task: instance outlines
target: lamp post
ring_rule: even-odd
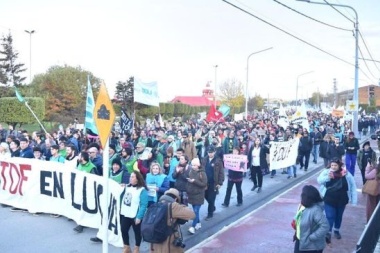
[[[214,87],[215,85],[214,92],[214,105],[216,109],[216,99],[217,91],[216,93],[217,87],[217,69],[218,65],[214,65],[213,67],[215,68],[215,76],[214,83],[215,81]]]
[[[32,41],[31,43],[32,39],[32,34],[35,33],[35,30],[31,30],[31,31],[26,30],[24,31],[30,35],[30,66],[29,68],[30,72],[29,70],[30,74],[30,82],[31,84],[31,79],[32,63]]]
[[[298,93],[299,83],[299,79],[300,77],[314,72],[315,71],[308,71],[310,72],[303,73],[297,76],[296,91],[296,106],[298,106]]]
[[[354,100],[357,107],[358,107],[359,102],[358,97],[358,79],[359,81],[358,72],[359,68],[358,63],[358,49],[359,51],[358,42],[358,32],[359,34],[358,25],[358,15],[355,9],[352,7],[348,5],[336,4],[321,2],[315,2],[308,0],[296,0],[299,1],[306,2],[314,4],[328,5],[333,6],[348,8],[352,10],[355,14],[355,44],[355,76],[354,93],[353,100]],[[358,134],[358,112],[356,109],[353,113],[353,116],[352,129],[356,136],[360,136]]]
[[[260,53],[274,48],[272,47],[255,52],[251,53],[247,58],[247,62],[246,83],[245,100],[245,117],[247,120],[248,110],[248,88],[249,72],[249,60],[252,55]]]

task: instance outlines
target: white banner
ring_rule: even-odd
[[[62,215],[74,220],[80,225],[88,227],[101,229],[102,225],[103,191],[105,182],[103,178],[95,175],[79,171],[70,163],[65,164],[61,163],[21,158],[13,158],[0,161],[0,203],[6,204],[19,208],[26,209],[32,213],[38,212],[56,214]],[[120,196],[123,192],[123,188],[113,180],[108,180],[109,188],[108,198],[109,202],[108,209],[109,209],[108,242],[113,245],[119,247],[123,246],[121,234],[119,212],[120,214]],[[102,239],[102,233],[98,233],[99,238]]]
[[[227,169],[228,169],[241,172],[247,172],[247,156],[245,155],[239,155],[227,154],[223,156],[224,163],[224,167]]]
[[[298,155],[299,140],[300,139],[296,138],[286,142],[272,142],[272,144],[270,150],[270,170],[273,170],[285,168],[296,164],[296,160]]]
[[[134,78],[134,101],[140,103],[153,106],[159,106],[158,86],[156,82],[145,83],[141,82],[138,78]]]

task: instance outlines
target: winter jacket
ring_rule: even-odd
[[[323,250],[326,245],[325,237],[329,229],[329,224],[324,213],[323,201],[315,204],[310,207],[304,209],[301,215],[300,222],[300,227],[299,250],[302,251]]]
[[[190,167],[189,165],[186,165],[186,167],[184,167],[182,171],[178,172],[177,173],[177,169],[175,169],[172,175],[173,179],[175,179],[175,187],[178,191],[182,191],[182,192],[186,191],[187,185],[188,183],[187,178],[189,177]]]
[[[360,148],[358,139],[356,138],[352,138],[354,139],[348,139],[345,143],[345,147],[347,155],[348,154],[357,154],[357,152]]]
[[[366,168],[368,160],[364,162],[365,166],[363,166],[363,159],[364,151],[362,148],[358,153],[357,162],[359,169],[364,170]],[[375,165],[377,163],[377,159],[376,152],[374,151],[370,148],[371,163]]]
[[[194,143],[192,141],[186,140],[188,141],[182,141],[181,147],[185,150],[184,151],[185,155],[189,158],[190,161],[197,157],[197,152]]]
[[[213,187],[215,191],[217,185],[222,186],[222,185],[224,181],[224,166],[222,160],[215,156],[214,157],[211,161],[209,161],[209,157],[207,156],[203,158],[201,163],[201,167],[206,169],[207,164],[209,164],[212,166],[213,170],[213,175],[214,183]],[[211,187],[213,186],[209,186],[207,187]],[[209,177],[208,180],[209,182]]]
[[[334,143],[330,143],[330,146],[328,148],[327,157],[328,159],[337,158],[341,159],[342,157],[345,153],[344,147],[343,146],[339,144],[338,146]]]
[[[173,246],[173,241],[177,238],[181,236],[179,232],[181,228],[178,224],[175,227],[176,232],[172,234],[163,242],[159,244],[151,244],[151,252],[158,253],[183,253],[184,249],[180,247]],[[172,214],[173,222],[177,222],[177,219],[186,220],[191,220],[195,218],[195,214],[193,210],[187,207],[176,202],[169,196],[163,195],[160,199],[160,201],[172,202],[171,209],[172,207]],[[170,226],[170,213],[168,209],[168,216],[167,220],[168,222],[168,226]]]
[[[343,178],[347,180],[348,188],[347,194],[349,199],[349,202],[353,205],[357,205],[357,197],[356,184],[354,178],[351,174],[352,173],[347,173],[345,168],[343,172],[344,174]],[[322,198],[325,196],[327,190],[326,185],[326,183],[330,181],[330,179],[329,175],[330,169],[324,169],[320,174],[317,179],[317,181],[320,185],[320,191]]]
[[[186,189],[188,196],[188,203],[192,204],[193,205],[202,205],[204,202],[204,197],[205,191],[207,184],[207,176],[204,170],[202,169],[197,170],[191,169],[189,173],[189,178],[191,179],[195,179],[195,181],[193,182],[188,182],[187,185]]]
[[[311,152],[311,151],[313,147],[313,141],[311,137],[309,136],[303,136],[300,138],[299,147],[299,151],[304,152],[304,153]]]

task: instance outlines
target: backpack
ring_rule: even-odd
[[[141,226],[141,233],[144,241],[151,243],[161,243],[165,241],[173,232],[172,211],[172,203],[162,202],[158,202],[151,205],[148,209],[142,221]],[[171,226],[167,225],[168,217],[168,210],[169,208],[170,225]]]

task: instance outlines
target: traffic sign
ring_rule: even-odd
[[[99,137],[101,143],[104,149],[108,140],[115,118],[115,114],[113,106],[108,94],[105,84],[101,82],[99,93],[96,102],[93,114],[98,131]]]

